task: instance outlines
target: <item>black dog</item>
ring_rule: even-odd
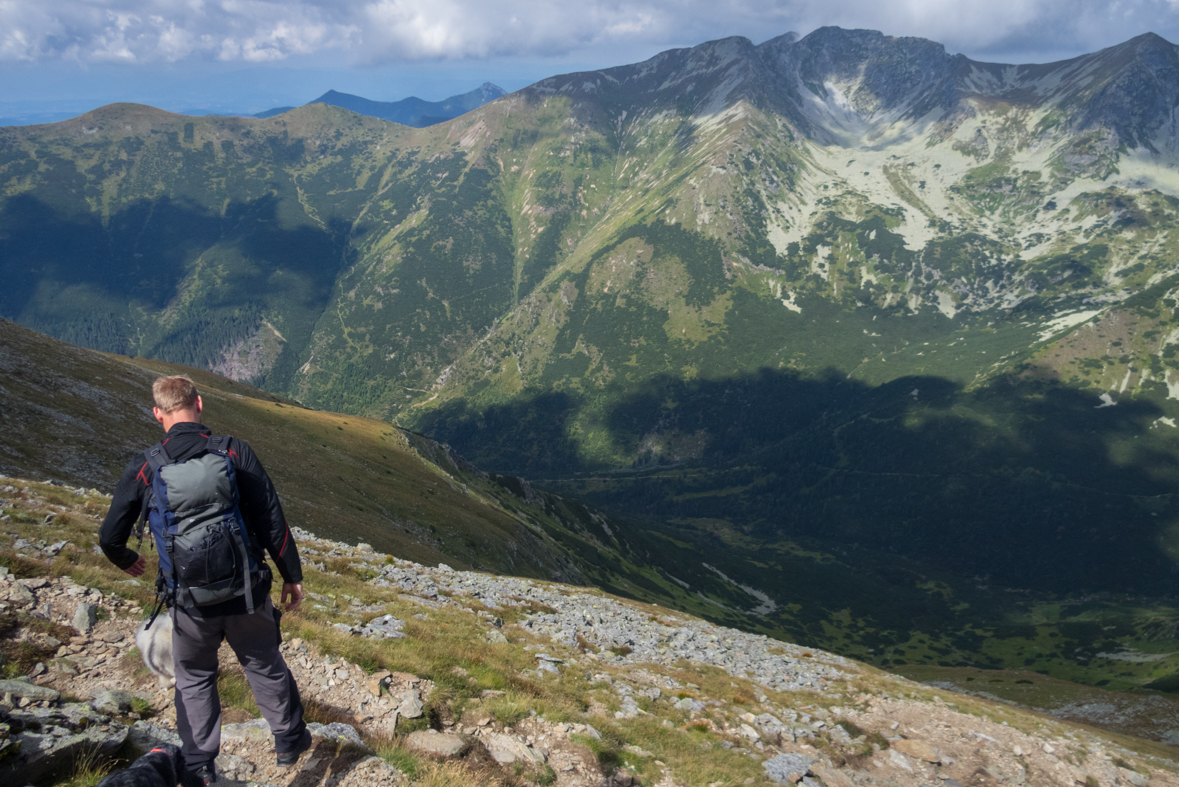
[[[129,768],[109,774],[99,782],[98,787],[179,787],[203,787],[202,782],[186,768],[184,759],[179,747],[172,744],[162,744],[139,758]]]

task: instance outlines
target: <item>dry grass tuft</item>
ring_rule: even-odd
[[[74,760],[68,779],[57,784],[56,787],[94,787],[120,763],[116,760],[100,754],[98,749],[87,749]]]

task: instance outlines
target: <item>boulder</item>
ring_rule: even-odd
[[[180,739],[177,734],[146,721],[137,721],[130,727],[127,739],[135,754],[140,755],[164,744],[181,745]],[[223,725],[223,738],[225,728]]]
[[[798,753],[783,753],[763,762],[762,766],[771,780],[780,784],[791,784],[801,782],[810,772],[810,768],[817,760]]]
[[[96,624],[97,620],[97,606],[88,602],[80,602],[77,606],[73,620],[73,627],[81,634],[85,635],[90,633]]]
[[[131,727],[128,733],[127,740],[129,747],[135,755],[139,756],[163,744],[182,745],[177,734],[146,721],[137,721]],[[222,753],[215,759],[215,766],[218,773],[226,778],[245,780],[255,771],[254,765],[238,756]],[[260,719],[240,725],[224,725],[221,731],[225,740],[226,729],[230,728],[230,736],[234,734],[233,728],[255,725],[260,721],[269,740],[269,730],[264,719]]]
[[[407,744],[410,748],[424,753],[447,758],[457,756],[464,749],[466,742],[460,736],[448,733],[440,733],[431,730],[427,731],[418,731],[410,734],[407,739]]]
[[[359,748],[365,751],[371,751],[354,727],[340,722],[334,722],[326,725],[315,723],[308,724],[308,729],[314,737],[318,737],[333,741],[339,744]]]
[[[888,763],[909,773],[913,773],[914,769],[906,757],[895,748],[890,748],[888,755]]]
[[[482,740],[490,755],[500,764],[509,764],[519,761],[527,763],[541,763],[545,761],[542,754],[516,738],[510,735],[499,733],[494,733],[486,736]]]
[[[402,717],[411,719],[422,717],[424,708],[420,691],[414,689],[410,689],[399,693],[400,704],[397,709],[398,714]]]
[[[132,708],[132,695],[126,691],[118,690],[109,690],[103,692],[91,700],[90,705],[100,712],[110,715],[124,715],[130,712]]]
[[[17,698],[24,698],[34,702],[43,701],[56,702],[60,697],[60,692],[48,687],[39,686],[23,680],[0,680],[0,695],[9,694]]]
[[[30,607],[34,605],[36,601],[34,594],[29,589],[18,583],[12,583],[8,589],[8,595],[9,601],[16,605]]]
[[[2,747],[7,754],[0,765],[0,784],[23,784],[41,781],[51,774],[68,770],[77,758],[88,752],[94,752],[103,757],[110,757],[122,746],[128,735],[128,728],[98,713],[86,703],[73,703],[57,708],[29,708],[11,711],[7,721],[8,731]]]
[[[268,724],[265,719],[260,718],[247,722],[222,725],[221,736],[223,741],[240,742],[256,741],[257,742],[268,743],[274,740]]]
[[[362,637],[383,639],[388,638],[403,638],[407,636],[402,630],[405,622],[390,615],[384,615],[370,621],[359,630]]]

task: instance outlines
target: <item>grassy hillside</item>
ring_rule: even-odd
[[[227,397],[228,428],[258,429],[263,456],[290,463],[292,508],[322,529],[478,565],[576,578],[750,628],[780,633],[890,665],[913,662],[1034,669],[1129,689],[1177,673],[1172,615],[1179,523],[1173,492],[1179,458],[1179,267],[1179,160],[1173,141],[1176,47],[1151,35],[1064,63],[1006,68],[949,55],[935,43],[826,28],[801,39],[723,40],[602,71],[553,77],[442,125],[413,130],[317,104],[267,119],[188,118],[123,104],[55,125],[0,131],[0,314],[78,344],[203,367],[345,417]],[[547,494],[510,478],[483,477],[392,422],[446,443],[487,471],[536,479]],[[264,442],[289,411],[300,453]],[[409,487],[390,491],[377,481],[404,458]],[[114,460],[70,457],[81,472]],[[1105,658],[1125,645],[1151,659]],[[451,504],[474,512],[451,522]]]
[[[212,374],[160,362],[98,354],[0,321],[0,417],[4,431],[0,472],[110,490],[130,455],[159,439],[159,427],[149,415],[150,380],[158,373],[190,372],[203,391],[208,425],[251,442],[272,474],[291,522],[327,537],[359,541],[420,562],[587,583],[617,594],[681,609],[723,624],[842,652],[891,668],[910,663],[1036,670],[1069,680],[1130,691],[1148,684],[1167,692],[1178,669],[1174,603],[1149,582],[1166,582],[1166,555],[1154,555],[1159,567],[1138,563],[1146,592],[1086,593],[1083,576],[1068,584],[1065,568],[1081,564],[1097,545],[1115,570],[1147,547],[1103,541],[1091,533],[1060,534],[1054,554],[1036,553],[1035,544],[1053,539],[1052,533],[1023,533],[1018,521],[994,536],[1012,558],[991,570],[1013,572],[1000,583],[969,573],[971,555],[988,554],[987,546],[967,542],[976,532],[954,525],[952,512],[966,505],[950,500],[939,531],[931,511],[928,527],[944,538],[930,543],[927,561],[908,558],[889,548],[888,540],[907,536],[851,528],[874,508],[848,494],[815,493],[815,506],[827,505],[830,533],[811,534],[802,526],[784,535],[732,526],[738,504],[752,505],[764,491],[723,487],[738,471],[658,467],[629,474],[598,474],[562,484],[580,495],[604,500],[629,515],[605,514],[566,494],[541,491],[520,478],[484,473],[433,440],[377,421],[314,410]],[[865,395],[864,403],[878,408],[865,424],[903,419],[904,390],[891,403]],[[900,465],[882,473],[855,469],[855,454],[830,460],[851,477],[895,479],[906,474]],[[969,493],[968,473],[952,470],[946,477]],[[1021,569],[1029,580],[1024,590],[1011,592]],[[794,444],[799,453],[835,450]],[[768,460],[759,472],[786,472]],[[811,431],[816,441],[831,431],[821,425]],[[926,417],[945,417],[944,408],[930,407]],[[1018,477],[1014,485],[997,499],[1019,492]],[[820,416],[799,412],[799,424]],[[830,476],[812,483],[839,486]],[[888,501],[877,494],[875,508]]]
[[[446,448],[416,434],[367,419],[307,409],[294,402],[206,372],[154,361],[105,355],[67,345],[0,320],[0,365],[5,380],[0,388],[0,411],[5,435],[0,463],[4,473],[46,478],[110,491],[130,458],[163,436],[151,413],[150,383],[158,374],[183,373],[192,374],[206,402],[205,422],[217,433],[231,434],[251,442],[274,479],[290,522],[327,537],[361,541],[429,564],[441,562],[523,575],[581,579],[566,552],[535,523],[545,515],[522,501],[514,501],[518,511],[508,511],[495,495],[516,500],[469,465],[457,463]]]

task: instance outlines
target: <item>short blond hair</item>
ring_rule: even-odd
[[[152,389],[153,397],[156,406],[163,414],[169,414],[179,409],[190,409],[195,407],[199,394],[193,381],[187,376],[165,376],[157,378],[153,383]]]

